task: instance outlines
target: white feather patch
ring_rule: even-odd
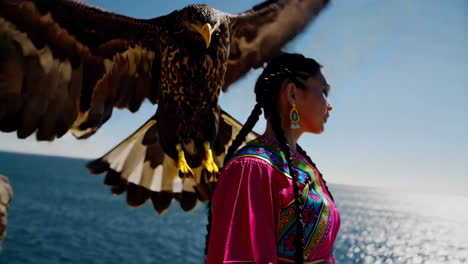
[[[164,157],[162,174],[163,173],[160,187],[162,191],[166,191],[181,192],[181,181],[179,175],[178,177],[179,170],[178,172],[176,161],[171,158],[167,155],[165,153]]]

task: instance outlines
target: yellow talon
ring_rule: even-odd
[[[211,176],[209,180],[209,182],[217,182],[217,178],[214,176],[217,175],[213,173],[212,175],[211,173]]]
[[[185,158],[185,155],[183,150],[181,144],[177,144],[176,147],[176,148],[178,152],[178,169],[184,174],[191,173],[189,174],[193,175],[193,171],[192,170],[188,164]]]
[[[209,142],[204,142],[205,154],[206,155],[204,160],[203,161],[203,165],[210,174],[209,182],[216,182],[217,180],[215,176],[219,171],[219,169],[213,158],[212,149],[211,151]]]

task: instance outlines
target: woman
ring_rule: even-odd
[[[335,263],[332,251],[333,246],[340,224],[340,219],[332,197],[320,173],[313,162],[296,142],[304,132],[319,134],[323,132],[325,123],[332,108],[327,99],[329,86],[320,71],[321,66],[314,60],[301,55],[285,53],[274,58],[267,66],[257,81],[255,89],[257,103],[243,128],[228,151],[227,160],[220,177],[212,202],[207,257],[207,264],[218,263]],[[259,118],[263,108],[268,127],[263,135],[232,155]]]

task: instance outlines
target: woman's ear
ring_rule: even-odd
[[[290,82],[287,86],[286,91],[289,103],[292,105],[295,104],[296,99],[296,95],[295,95],[297,87],[296,86],[294,83]]]

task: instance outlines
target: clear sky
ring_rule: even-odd
[[[320,135],[305,135],[300,141],[330,183],[338,183],[434,190],[438,188],[445,192],[468,193],[468,0],[387,0],[334,0],[327,10],[299,37],[286,47],[286,51],[302,53],[317,60],[324,66],[323,72],[332,87],[330,98],[334,108],[326,125],[326,132]],[[136,114],[115,110],[112,118],[89,140],[79,141],[68,135],[52,143],[36,143],[33,136],[26,140],[17,140],[15,134],[0,134],[0,150],[92,158],[102,155],[137,128],[154,113],[155,107],[147,102]],[[248,9],[259,1],[212,0],[208,1],[158,1],[154,0],[126,1],[93,0],[88,2],[112,11],[141,18],[149,18],[159,16],[193,3],[206,3],[225,12],[236,13]],[[253,85],[260,71],[254,71],[232,86],[229,92],[221,96],[220,106],[241,121],[245,121],[254,104]],[[262,133],[266,123],[262,120],[254,129]]]

